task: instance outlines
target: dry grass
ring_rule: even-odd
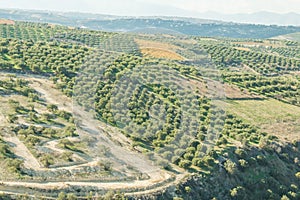
[[[0,107],[0,120],[1,126],[6,126],[8,124],[5,116],[3,113],[2,109]]]
[[[54,24],[48,23],[48,26],[51,28],[55,28],[57,26]]]
[[[182,49],[181,48],[175,45],[170,44],[156,41],[149,40],[135,39],[135,42],[138,44],[142,54],[145,56],[149,56],[150,57],[166,59],[175,60],[184,60],[184,58],[178,54],[177,55],[176,50]]]
[[[220,92],[224,91],[226,99],[227,98],[232,99],[237,99],[235,100],[242,99],[254,99],[261,98],[260,96],[253,94],[252,94],[246,90],[244,90],[242,91],[239,87],[225,83],[226,84],[220,85],[222,84],[216,84],[220,86],[219,89]],[[205,96],[210,94],[213,91],[209,91],[208,87],[207,89],[207,83],[204,82],[206,81],[201,80],[189,79],[187,85],[191,85],[194,90],[198,90],[200,94]],[[218,88],[215,88],[216,92],[218,92],[217,89]],[[180,83],[183,85],[186,83]]]
[[[177,41],[181,43],[190,44],[198,44],[198,41],[193,39],[178,39]]]
[[[184,60],[184,58],[178,54],[172,51],[164,50],[166,49],[149,48],[141,48],[141,53],[145,56],[153,57],[156,58],[160,58],[174,60]]]
[[[173,50],[181,49],[181,48],[175,45],[170,44],[156,41],[149,40],[135,39],[135,41],[139,46],[141,48],[154,48],[167,50],[171,51],[171,50],[175,51]]]
[[[225,95],[227,98],[234,99],[254,99],[261,98],[258,95],[252,94],[246,90],[243,90],[243,91],[238,87],[234,85],[226,84],[225,82],[224,87]]]
[[[0,19],[0,24],[14,25],[16,23],[12,20],[4,19]]]
[[[250,49],[245,47],[234,47],[234,49],[246,51],[250,51]]]
[[[212,38],[201,38],[201,40],[206,41],[218,41],[218,39]]]

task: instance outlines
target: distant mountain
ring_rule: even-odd
[[[221,21],[210,19],[187,18],[179,17],[162,17],[158,16],[152,17],[130,17],[84,13],[64,12],[42,11],[18,10],[2,10],[0,12],[0,18],[4,18],[8,19],[37,22],[59,24],[69,26],[85,28],[96,30],[130,32],[155,33],[184,34],[189,35],[213,37],[249,38],[256,38],[260,39],[274,37],[291,33],[300,32],[300,27],[287,26],[265,25],[245,24]],[[210,13],[209,14],[218,18],[217,14]],[[259,13],[256,18],[259,18]]]
[[[271,12],[261,11],[263,12],[258,12],[247,14],[224,14],[216,12],[208,12],[195,14],[197,17],[216,20],[220,20],[236,22],[241,23],[248,23],[263,24],[268,25],[272,24],[277,25],[289,25],[300,26],[300,14],[296,13],[290,13],[280,14]]]
[[[298,32],[300,31],[300,27],[295,27],[277,26],[273,25],[269,26],[262,25],[246,24],[229,23],[217,22],[197,22],[193,19],[188,20],[187,18],[183,20],[178,20],[155,18],[148,19],[138,18],[128,18],[124,19],[104,20],[89,20],[81,22],[82,26],[97,30],[118,31],[131,32],[135,32],[148,33],[150,30],[152,34],[154,29],[156,29],[158,34],[160,30],[163,30],[163,33],[178,34],[194,35],[198,36],[217,37],[245,38],[268,38],[290,33]]]
[[[8,9],[0,9],[0,18],[5,18],[15,20],[27,21],[40,22],[55,23],[65,25],[75,25],[77,21],[93,19],[104,20],[116,19],[120,17],[116,16],[109,15],[93,14],[88,13],[66,12],[60,12],[48,11],[28,10],[24,10],[16,9],[12,10]]]

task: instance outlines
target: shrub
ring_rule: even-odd
[[[185,169],[188,169],[192,164],[192,162],[188,160],[181,160],[179,163],[179,167],[181,167]]]
[[[246,160],[242,159],[240,159],[239,162],[240,166],[244,169],[248,167],[248,162]]]
[[[245,189],[241,186],[237,186],[237,187],[230,190],[230,194],[232,198],[233,197],[239,199],[243,199],[244,196],[245,198]]]
[[[228,173],[233,175],[234,174],[237,172],[237,168],[236,163],[232,162],[234,161],[228,160],[224,163],[224,165],[225,169]]]
[[[296,178],[300,180],[300,172],[298,172],[295,174]]]

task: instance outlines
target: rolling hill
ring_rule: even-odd
[[[114,28],[149,25],[161,28],[172,27],[173,32],[180,30],[188,34],[156,34],[109,32],[78,28],[50,23],[42,23],[2,20],[0,26],[0,193],[0,199],[212,199],[300,199],[299,126],[300,86],[300,46],[298,42],[276,39],[263,39],[263,30],[278,30],[278,33],[296,31],[297,27],[262,26],[225,23],[208,23],[195,26],[191,22],[166,19],[129,19],[102,20],[106,28]],[[249,36],[249,29],[262,31],[256,33],[260,39],[233,38]],[[217,37],[194,36],[192,30],[197,32],[201,30]],[[100,21],[88,20],[89,25],[99,30]],[[65,23],[70,23],[70,18],[65,18]],[[48,13],[51,19],[56,18]]]
[[[47,11],[10,10],[2,10],[0,12],[0,18],[7,18],[12,20],[16,20],[59,24],[67,26],[88,28],[88,29],[108,31],[127,32],[151,33],[155,32],[158,33],[179,34],[209,37],[221,37],[244,38],[252,38],[263,39],[296,32],[300,32],[300,27],[288,26],[266,25],[245,24],[229,22],[217,21],[205,19],[186,18],[174,17],[126,17],[106,15],[81,13],[70,13]]]

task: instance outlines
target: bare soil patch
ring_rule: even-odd
[[[173,60],[184,60],[184,58],[175,52],[166,50],[165,49],[149,48],[142,48],[141,51],[144,56],[148,56],[156,58],[168,59]]]
[[[175,45],[170,44],[162,42],[148,40],[136,39],[135,38],[135,42],[141,47],[139,48],[154,48],[168,50],[174,50],[181,49],[181,48]]]
[[[16,23],[12,20],[4,19],[0,19],[0,24],[13,25]]]

